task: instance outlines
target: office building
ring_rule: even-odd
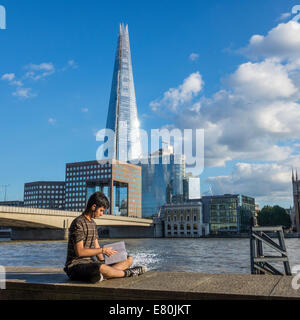
[[[209,220],[210,228],[210,234],[233,233],[237,233],[248,232],[251,224],[251,218],[255,216],[255,199],[253,198],[241,195],[237,195],[225,194],[226,195],[206,196],[202,196],[203,209],[205,213]]]
[[[177,203],[167,204],[162,207],[162,215],[164,223],[164,233],[165,237],[192,237],[196,238],[205,236],[209,234],[209,224],[204,222],[202,205],[201,201],[197,201],[190,203]]]
[[[150,217],[158,213],[162,205],[170,202],[170,199],[177,195],[183,195],[183,186],[182,182],[185,175],[185,158],[181,155],[175,155],[171,149],[161,149],[150,155],[146,162],[138,164],[142,169],[142,213],[143,217]],[[152,164],[151,161],[158,162]]]
[[[201,196],[200,187],[200,179],[199,177],[195,177],[190,174],[186,174],[186,175],[183,180],[183,198],[184,202],[186,202],[190,200],[200,200]]]
[[[49,209],[64,210],[65,208],[65,182],[61,181],[42,181],[38,182],[25,183],[24,188],[24,207],[35,208]]]
[[[114,131],[115,135],[113,146],[114,151],[111,157],[107,156],[111,158],[125,162],[134,159],[140,159],[142,152],[140,137],[140,127],[138,118],[137,107],[134,83],[131,56],[129,37],[128,26],[120,25],[120,29],[117,49],[114,68],[112,84],[107,121],[106,128]],[[127,151],[127,156],[123,154],[121,150]]]
[[[85,209],[87,201],[92,194],[97,191],[101,191],[107,196],[110,201],[111,205],[107,214],[136,217],[141,217],[141,167],[131,164],[125,163],[115,160],[109,161],[93,161],[72,163],[66,164],[66,210],[82,212]]]

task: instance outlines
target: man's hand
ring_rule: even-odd
[[[103,254],[107,255],[106,256],[110,257],[117,253],[117,251],[112,249],[111,247],[106,247],[108,248],[103,248]]]

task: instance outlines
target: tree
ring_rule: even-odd
[[[258,214],[258,222],[259,226],[282,226],[285,228],[290,228],[292,223],[289,215],[285,209],[277,205],[273,207],[271,206],[267,206],[263,207],[261,211]]]

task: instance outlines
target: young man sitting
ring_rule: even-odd
[[[104,255],[111,257],[117,252],[111,248],[100,248],[96,223],[93,219],[101,217],[109,206],[109,202],[106,196],[100,192],[96,192],[89,199],[85,210],[82,215],[73,220],[69,230],[69,235],[67,256],[66,263],[64,270],[71,280],[85,281],[95,283],[103,280],[103,277],[107,279],[112,278],[117,278],[130,277],[142,274],[147,271],[145,267],[140,267],[130,268],[133,263],[133,258],[128,256],[127,260],[111,265],[105,265]],[[93,257],[97,257],[97,262]]]

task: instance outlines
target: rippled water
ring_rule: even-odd
[[[129,239],[125,240],[128,253],[134,257],[136,265],[145,265],[151,270],[167,271],[190,272],[219,273],[250,273],[250,251],[248,239],[211,239]],[[39,242],[19,241],[0,241],[0,265],[9,266],[59,267],[60,268],[64,266],[67,247],[67,242],[63,241]],[[286,243],[291,267],[300,263],[300,239],[286,239]],[[101,245],[119,241],[110,239],[99,242]],[[271,255],[277,253],[270,251]],[[282,269],[282,264],[277,265]]]

